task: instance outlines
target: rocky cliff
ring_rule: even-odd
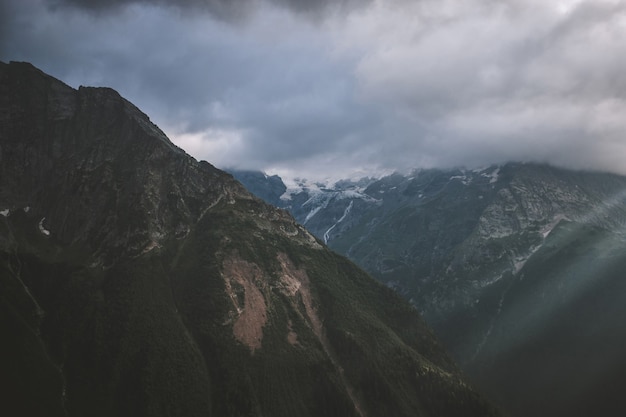
[[[11,415],[48,416],[297,416],[482,416],[498,414],[467,383],[414,308],[345,259],[333,253],[282,210],[271,207],[249,194],[235,179],[205,162],[198,162],[173,145],[148,117],[110,88],[71,88],[25,63],[0,64],[0,312],[2,409]]]

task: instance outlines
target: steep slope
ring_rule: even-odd
[[[283,210],[276,209],[251,196],[236,180],[205,162],[198,162],[173,145],[147,117],[113,90],[102,88],[73,89],[25,63],[0,64],[0,309],[2,409],[12,415],[83,416],[199,415],[230,416],[485,416],[498,414],[469,386],[413,308],[345,259],[328,250]]]
[[[550,416],[622,415],[626,409],[621,389],[626,379],[626,364],[621,347],[626,345],[626,334],[622,331],[626,318],[624,267],[626,269],[626,243],[623,237],[601,228],[564,220],[557,225],[519,271],[508,278],[505,288],[490,308],[497,309],[466,367],[482,387],[503,403],[511,404],[520,413]],[[532,387],[522,402],[517,394],[520,387]],[[479,314],[489,313],[488,304]]]
[[[471,171],[422,170],[407,176],[395,174],[369,183],[367,187],[347,182],[320,191],[305,187],[290,192],[282,203],[317,236],[370,272],[373,276],[411,300],[469,374],[514,415],[588,415],[599,409],[618,416],[626,411],[619,392],[608,387],[626,379],[626,361],[614,349],[625,344],[626,337],[616,330],[626,317],[622,267],[626,264],[626,178],[616,175],[562,170],[542,164],[510,164]],[[551,387],[560,387],[557,395]]]

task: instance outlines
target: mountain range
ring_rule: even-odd
[[[467,381],[414,307],[343,257],[330,250],[284,210],[270,206],[249,193],[236,179],[205,161],[197,161],[172,144],[165,134],[141,111],[110,88],[71,88],[27,63],[0,63],[0,361],[1,409],[6,415],[43,416],[491,416],[501,415]]]
[[[513,416],[559,416],[624,415],[626,406],[620,391],[626,382],[626,359],[620,349],[626,345],[626,278],[626,178],[615,174],[575,171],[535,163],[512,163],[475,169],[422,169],[409,173],[324,184],[297,179],[287,187],[280,178],[250,171],[231,171],[248,189],[275,205],[288,209],[301,224],[338,253],[344,254],[384,284],[400,293],[417,308],[475,383]]]

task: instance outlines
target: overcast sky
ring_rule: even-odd
[[[112,87],[143,110],[178,145],[198,159],[205,159],[221,168],[231,166],[315,178],[352,176],[361,173],[428,167],[475,167],[512,160],[545,162],[575,168],[609,170],[626,174],[626,0],[221,0],[0,0],[0,61],[27,61],[74,87],[85,85]]]

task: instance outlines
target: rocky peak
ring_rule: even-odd
[[[109,263],[122,252],[136,254],[158,245],[167,237],[181,237],[207,208],[219,199],[246,194],[232,178],[205,162],[197,162],[171,143],[165,135],[147,116],[112,89],[83,87],[76,90],[24,63],[2,64],[0,110],[10,122],[0,125],[0,142],[3,148],[0,157],[2,177],[10,181],[3,181],[0,191],[0,205],[3,209],[16,210],[30,206],[30,216],[43,218],[52,239],[64,244],[88,245],[99,262]]]

